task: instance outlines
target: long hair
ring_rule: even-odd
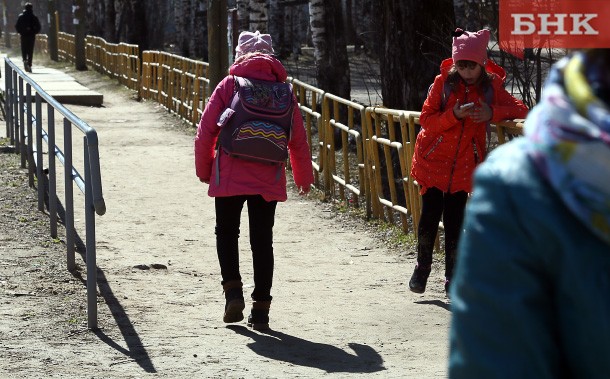
[[[447,81],[451,92],[456,92],[459,83],[462,79],[457,70],[455,63],[448,72]],[[475,85],[482,91],[484,92],[487,87],[492,83],[493,78],[493,74],[486,71],[484,67],[479,65],[482,69],[481,74]]]

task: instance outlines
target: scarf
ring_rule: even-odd
[[[572,213],[594,233],[610,245],[610,111],[607,105],[598,98],[593,89],[599,87],[598,78],[606,73],[608,68],[587,58],[586,53],[578,53],[557,63],[550,73],[541,101],[529,114],[525,123],[525,136],[533,143],[529,154],[538,170],[549,183]]]

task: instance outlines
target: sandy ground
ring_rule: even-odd
[[[5,378],[195,378],[314,378],[321,377],[446,378],[448,343],[449,303],[443,291],[442,270],[434,270],[426,293],[418,296],[409,292],[407,282],[414,264],[414,247],[389,248],[378,228],[340,212],[314,197],[302,198],[291,191],[288,202],[278,205],[275,233],[276,265],[271,312],[271,331],[263,333],[250,330],[244,322],[230,325],[222,323],[224,301],[215,249],[213,200],[207,196],[207,185],[200,183],[194,174],[192,132],[183,131],[178,120],[153,102],[137,102],[133,93],[119,86],[112,80],[91,72],[79,73],[69,70],[79,82],[105,95],[103,108],[72,106],[68,107],[98,131],[106,214],[97,218],[98,311],[99,331],[87,331],[83,262],[78,255],[79,270],[73,275],[65,269],[63,236],[54,241],[48,235],[46,214],[35,211],[35,191],[27,189],[25,171],[13,166],[0,170],[14,179],[0,188],[26,189],[27,210],[0,193],[2,220],[0,224],[0,377]],[[252,287],[252,273],[248,242],[247,216],[244,209],[241,243],[242,272],[247,294]],[[83,225],[84,215],[77,214],[77,225]]]

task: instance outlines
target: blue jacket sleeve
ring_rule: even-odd
[[[452,379],[467,378],[561,378],[560,366],[553,363],[561,361],[556,321],[553,316],[552,275],[551,264],[542,252],[545,244],[548,250],[553,250],[552,231],[547,230],[542,219],[536,219],[537,207],[545,207],[544,193],[535,191],[527,183],[527,172],[521,167],[514,152],[492,157],[476,171],[474,193],[468,204],[464,223],[465,231],[460,240],[458,259],[451,289],[452,311],[449,372]]]

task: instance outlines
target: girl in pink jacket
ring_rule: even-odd
[[[442,215],[445,235],[445,291],[449,288],[467,198],[472,189],[472,176],[477,165],[482,162],[486,154],[486,130],[488,122],[497,122],[504,119],[525,118],[527,107],[504,89],[505,71],[487,58],[487,47],[490,35],[488,30],[470,32],[457,29],[453,37],[452,56],[441,63],[441,73],[436,77],[425,102],[420,116],[421,130],[417,136],[412,164],[411,175],[419,184],[422,197],[422,212],[418,228],[417,264],[409,283],[410,291],[423,294],[431,268],[433,250],[439,223]]]
[[[277,202],[287,201],[285,165],[279,166],[229,156],[222,148],[217,149],[217,142],[220,131],[219,117],[230,104],[236,89],[235,76],[258,80],[284,82],[287,78],[286,70],[280,62],[274,57],[271,36],[257,32],[241,32],[235,54],[236,60],[230,68],[229,75],[220,82],[209,99],[200,121],[195,139],[195,157],[196,173],[200,181],[209,184],[208,195],[215,198],[216,221],[215,229],[217,250],[226,302],[223,320],[228,323],[243,321],[244,300],[239,265],[239,253],[238,244],[241,214],[244,203],[248,206],[250,241],[253,259],[254,289],[251,296],[254,303],[247,323],[255,329],[267,329],[269,321],[268,315],[270,303],[274,261],[273,250],[273,228]],[[288,148],[294,181],[301,195],[307,194],[313,181],[310,151],[302,118],[296,98],[292,95],[292,123]]]

